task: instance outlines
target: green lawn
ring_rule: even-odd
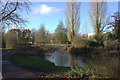
[[[55,64],[49,61],[37,56],[30,53],[26,51],[20,50],[16,50],[16,53],[11,56],[12,61],[18,66],[24,66],[32,68],[45,68],[46,69],[51,68],[55,68]]]

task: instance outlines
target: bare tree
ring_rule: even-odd
[[[22,0],[18,0],[15,2],[11,2],[11,0],[8,0],[3,2],[0,0],[0,6],[1,4],[0,8],[1,12],[0,10],[0,23],[2,23],[2,26],[0,27],[4,28],[6,26],[14,25],[18,26],[19,25],[23,25],[24,24],[25,26],[25,22],[27,22],[24,18],[23,20],[23,16],[22,18],[20,14],[21,12],[21,11],[25,9],[25,11],[29,12],[27,11],[31,10],[29,8],[29,4],[31,3],[27,2],[18,2]]]
[[[72,42],[74,38],[74,37],[78,32],[80,25],[80,2],[76,2],[72,0],[71,2],[66,2],[67,8],[65,10],[66,21],[67,33],[68,40]]]
[[[44,24],[40,24],[40,28],[39,31],[35,32],[35,39],[37,43],[44,43],[45,41],[45,37],[46,33],[45,26]]]
[[[109,21],[109,17],[107,15],[107,3],[105,2],[90,2],[89,5],[89,10],[88,10],[91,23],[92,23],[92,27],[93,27],[95,33],[98,35],[103,31],[104,31],[105,26],[107,25]]]

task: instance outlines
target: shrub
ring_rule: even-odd
[[[102,43],[97,42],[92,40],[84,40],[82,43],[83,47],[97,47],[102,46]]]
[[[89,47],[97,47],[101,46],[101,43],[95,42],[96,41],[93,41],[89,42]]]
[[[79,78],[98,78],[102,77],[106,78],[110,76],[100,74],[97,69],[93,68],[91,68],[87,66],[78,67],[76,66],[77,67],[72,67],[70,71],[69,69],[68,72],[66,74],[73,77],[74,76],[78,77]]]
[[[76,48],[72,47],[74,48],[71,48],[70,53],[74,55],[74,54],[77,55],[84,54],[88,54],[93,52],[93,49],[88,47],[84,47]]]

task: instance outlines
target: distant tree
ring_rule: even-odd
[[[87,34],[83,34],[82,36],[83,40],[87,39],[88,37],[88,35]]]
[[[5,48],[6,47],[5,36],[5,32],[1,30],[0,31],[0,48]]]
[[[69,41],[72,42],[73,42],[73,40],[76,34],[78,33],[80,25],[80,2],[74,2],[74,0],[71,1],[73,2],[68,2],[66,3],[67,7],[65,10],[66,23],[67,31],[67,36]]]
[[[111,22],[109,22],[109,26],[108,29],[111,28],[114,33],[114,37],[116,40],[117,38],[120,43],[120,15],[119,17],[120,13],[119,12],[115,12],[117,13],[113,13],[115,14],[111,16],[113,19],[113,21]]]
[[[51,35],[49,31],[46,31],[45,40],[46,43],[50,43],[52,38],[52,33]]]
[[[5,37],[6,43],[6,48],[15,48],[15,47],[17,44],[17,36],[16,31],[17,30],[13,29],[7,32]]]
[[[105,27],[108,23],[109,21],[109,17],[107,15],[107,3],[105,2],[90,2],[89,5],[89,10],[88,10],[91,23],[92,23],[92,26],[96,35],[97,42],[98,41],[100,41],[101,36],[100,35],[102,31],[103,31]]]
[[[20,14],[18,13],[24,10],[22,9],[25,9],[24,13],[26,10],[27,12],[30,11],[29,6],[30,3],[28,2],[18,2],[22,0],[17,0],[16,2],[12,2],[12,0],[7,0],[3,2],[0,0],[0,10],[1,8],[0,13],[0,22],[2,23],[1,27],[3,28],[8,27],[11,25],[23,25],[24,23],[24,26],[27,21],[24,19],[23,20],[23,16],[22,18]]]
[[[25,29],[22,31],[18,29],[13,29],[9,30],[5,35],[5,39],[4,37],[6,43],[6,47],[9,48],[15,48],[16,47],[21,45],[21,44],[25,44],[29,42],[31,39],[30,40],[31,35],[31,31],[29,29]],[[19,44],[20,44],[20,45],[19,45]]]
[[[22,41],[25,43],[29,42],[30,40],[31,35],[31,31],[28,29],[24,29],[21,34]]]
[[[105,41],[112,40],[113,35],[111,34],[113,33],[108,32],[104,34],[103,35],[103,40]]]
[[[57,28],[56,27],[55,34],[55,40],[60,43],[65,43],[67,41],[66,28],[64,26],[62,21],[60,21]]]
[[[31,32],[31,36],[32,40],[31,38],[33,44],[35,41],[35,37],[36,29],[33,28]]]
[[[44,24],[41,24],[40,27],[39,31],[35,33],[35,38],[37,43],[40,43],[38,42],[43,43],[45,42],[45,34],[46,36],[45,31]]]

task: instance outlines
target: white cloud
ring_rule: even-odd
[[[54,13],[61,12],[63,9],[58,8],[54,7],[50,7],[44,4],[41,5],[36,7],[38,8],[34,9],[34,13],[37,14],[43,15],[46,14]]]

